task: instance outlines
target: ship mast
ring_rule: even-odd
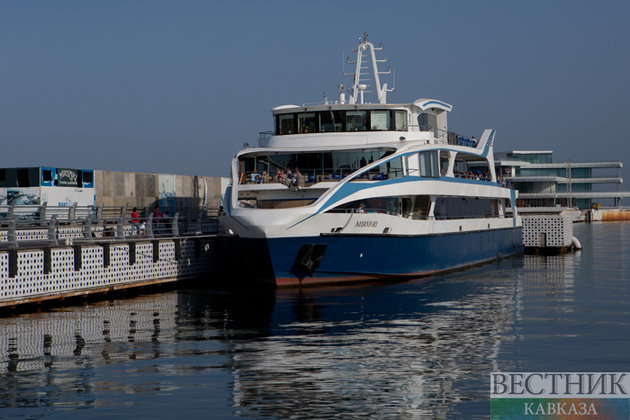
[[[371,66],[371,71],[378,97],[378,101],[381,105],[386,103],[386,93],[394,90],[394,88],[388,89],[385,82],[381,87],[380,82],[379,75],[384,74],[389,74],[393,71],[390,66],[386,72],[378,72],[378,63],[386,62],[386,59],[377,61],[375,51],[383,50],[383,45],[381,42],[380,47],[376,47],[367,40],[368,34],[364,32],[364,39],[359,45],[357,49],[352,49],[353,52],[357,52],[357,57],[356,61],[351,61],[350,57],[347,58],[347,64],[356,64],[354,73],[344,73],[345,76],[354,76],[354,81],[353,86],[350,91],[351,95],[349,101],[351,104],[364,103],[364,93],[370,85],[364,82],[370,81],[369,72]]]

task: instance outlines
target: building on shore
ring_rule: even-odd
[[[520,207],[576,207],[583,210],[598,206],[602,200],[612,200],[613,206],[620,206],[622,198],[630,197],[630,192],[621,190],[622,179],[621,174],[622,162],[575,162],[553,163],[553,151],[511,151],[494,154],[496,175],[520,192],[517,204]]]
[[[107,206],[132,206],[143,207],[159,203],[161,207],[190,207],[201,206],[216,207],[222,204],[222,197],[229,178],[180,175],[108,171],[84,169],[48,167],[41,166],[24,168],[0,168],[0,205],[42,205],[46,203],[50,206],[86,206],[103,204]]]

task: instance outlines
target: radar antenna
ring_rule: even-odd
[[[374,45],[367,40],[368,36],[367,31],[357,49],[352,49],[353,52],[357,52],[357,56],[356,61],[351,61],[350,57],[347,57],[347,63],[356,65],[354,73],[344,73],[345,76],[354,76],[354,81],[353,86],[350,90],[350,95],[349,102],[353,104],[356,103],[363,103],[363,96],[364,92],[372,92],[366,89],[372,85],[365,83],[371,80],[369,77],[371,66],[371,71],[375,86],[379,104],[386,104],[386,92],[393,92],[394,88],[388,89],[385,82],[381,87],[379,75],[388,74],[393,73],[390,66],[386,72],[378,72],[378,63],[386,62],[386,59],[381,60],[377,60],[375,52],[383,49],[382,42],[379,47],[374,47]]]

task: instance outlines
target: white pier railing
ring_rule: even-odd
[[[9,248],[18,248],[22,245],[31,245],[37,242],[49,245],[71,244],[75,242],[85,242],[90,243],[105,238],[112,240],[123,240],[131,238],[164,238],[218,233],[219,227],[216,215],[216,210],[205,207],[177,207],[174,216],[155,218],[147,207],[138,211],[138,217],[132,217],[130,206],[116,207],[93,206],[49,207],[45,205],[39,206],[0,206],[0,249]]]

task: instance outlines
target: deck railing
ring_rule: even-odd
[[[283,170],[277,171],[276,173],[270,174],[265,171],[244,171],[239,173],[239,184],[280,184],[288,186],[305,186],[320,182],[339,182],[358,169],[354,168],[345,168],[331,168],[304,170],[300,170],[297,178],[297,182],[293,182],[293,177],[287,177],[287,171]],[[376,176],[380,174],[375,173],[371,175]]]
[[[282,171],[282,174],[269,175],[264,171],[248,171],[240,172],[239,180],[239,184],[279,184],[291,187],[295,186],[306,187],[319,182],[339,182],[355,171],[357,169],[347,168],[340,168],[336,169],[320,169],[300,171],[296,182],[292,179],[287,178],[286,172]],[[403,173],[401,169],[391,168],[389,173],[370,172],[355,179],[357,181],[378,181],[402,177]],[[459,178],[492,182],[487,172],[478,173],[478,171],[469,171],[464,173],[458,172],[454,172],[454,177]],[[513,181],[502,179],[496,181],[499,186],[506,188],[514,189]]]
[[[408,212],[401,212],[400,210],[383,208],[370,207],[362,210],[355,208],[346,208],[329,211],[331,213],[343,213],[348,214],[352,213],[357,214],[384,214],[396,216],[400,216],[404,218],[409,218],[415,220],[451,220],[474,219],[504,218],[508,218],[513,216],[507,216],[496,215],[489,213],[485,213],[477,215],[458,215],[454,216],[444,215],[439,215],[429,216],[425,214],[411,214]]]

